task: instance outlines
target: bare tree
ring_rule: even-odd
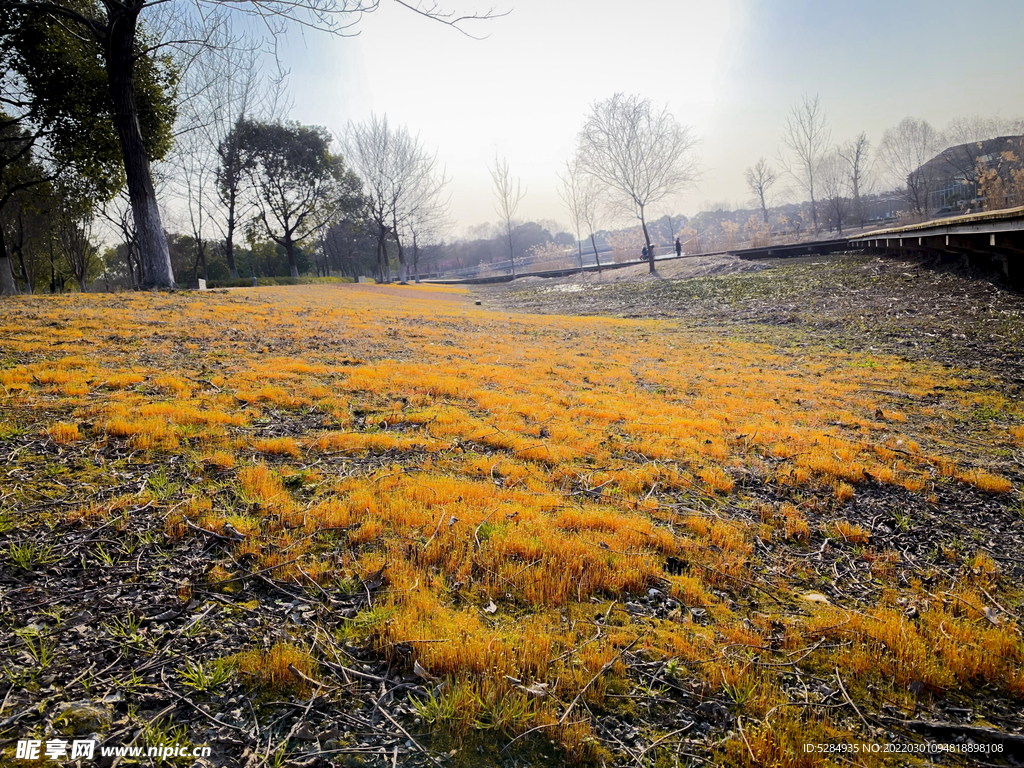
[[[512,178],[509,169],[507,158],[501,158],[496,154],[494,167],[489,169],[494,187],[495,203],[495,210],[499,215],[503,231],[502,235],[508,246],[512,269],[512,277],[516,276],[515,257],[515,246],[519,223],[517,219],[518,208],[526,193],[521,187],[521,180]]]
[[[381,118],[372,115],[367,123],[357,124],[349,123],[344,142],[344,157],[362,181],[365,213],[377,242],[377,263],[376,278],[382,282],[390,282],[390,269],[387,253],[387,239],[391,230],[390,202],[391,198],[390,165],[392,133],[389,128],[386,115]]]
[[[580,198],[581,208],[581,218],[591,243],[599,276],[601,272],[600,258],[596,242],[596,234],[603,224],[606,208],[599,183],[592,177],[586,177]]]
[[[689,127],[680,125],[667,108],[656,109],[649,99],[618,93],[607,100],[593,104],[578,140],[580,162],[585,171],[611,189],[615,196],[614,201],[640,221],[647,246],[650,272],[654,272],[654,254],[646,220],[649,208],[693,185],[699,176],[699,163],[693,152],[697,143]]]
[[[222,28],[211,45],[202,48],[190,62],[183,79],[184,96],[179,110],[175,156],[178,194],[185,202],[192,235],[197,245],[197,267],[201,264],[205,274],[207,253],[214,244],[223,249],[232,280],[239,276],[234,257],[235,234],[241,222],[250,217],[252,197],[243,194],[248,178],[247,160],[240,145],[242,131],[236,129],[248,119],[283,119],[283,115],[274,114],[266,107],[273,97],[273,85],[264,85],[259,64],[259,52],[257,42],[247,38],[234,39],[226,28]]]
[[[63,199],[59,204],[55,219],[57,246],[78,283],[81,292],[85,293],[88,280],[98,265],[98,251],[91,241],[91,216],[88,212],[88,208]]]
[[[912,212],[925,217],[929,214],[929,195],[934,186],[934,175],[926,165],[940,150],[940,137],[928,122],[907,116],[896,126],[885,130],[878,151],[878,160]]]
[[[23,127],[23,117],[18,116],[12,117],[0,110],[0,213],[20,193],[53,179],[42,172],[33,159],[33,151],[41,133],[27,130]],[[20,292],[13,273],[13,267],[4,238],[4,227],[0,224],[0,295],[14,295]],[[8,107],[11,99],[5,98],[1,102],[3,108]],[[0,73],[0,83],[5,79]]]
[[[208,240],[211,220],[216,214],[216,180],[219,166],[214,146],[210,145],[203,133],[196,129],[184,133],[178,140],[176,156],[179,175],[177,180],[180,193],[185,203],[185,209],[196,248],[196,258],[193,268],[193,280],[199,277],[200,265],[203,279],[207,279],[207,260]]]
[[[447,234],[451,226],[449,214],[450,198],[444,196],[444,190],[449,181],[443,169],[438,173],[436,169],[436,155],[432,157],[425,152],[421,152],[418,170],[410,194],[405,202],[407,213],[404,228],[408,235],[412,246],[412,268],[415,281],[420,283],[420,260],[424,252],[424,246],[433,246]]]
[[[821,200],[825,203],[830,227],[834,226],[837,230],[839,236],[841,236],[843,223],[849,204],[850,177],[846,163],[839,151],[834,149],[823,157],[819,164],[817,173]]]
[[[865,225],[864,212],[861,200],[862,194],[865,190],[865,184],[870,148],[870,143],[865,133],[861,132],[855,139],[850,140],[838,147],[836,151],[838,155],[846,164],[853,204],[852,213],[860,227]]]
[[[407,226],[412,246],[412,267],[415,281],[420,283],[420,263],[426,248],[433,248],[447,234],[451,225],[448,213],[449,200],[441,197],[442,182],[432,195],[426,195],[422,203],[413,209],[408,219]]]
[[[140,253],[129,199],[126,190],[122,189],[119,194],[101,206],[98,211],[108,230],[112,230],[115,236],[119,238],[123,244],[127,271],[131,287],[136,290],[142,286],[142,272],[143,264]]]
[[[440,197],[448,181],[443,171],[438,172],[436,155],[429,154],[418,138],[411,135],[406,127],[391,129],[386,115],[380,118],[373,115],[367,123],[349,124],[344,141],[346,158],[362,181],[365,214],[377,240],[378,278],[390,282],[390,267],[387,252],[388,238],[393,239],[397,245],[401,283],[407,281],[409,272],[403,237],[408,234],[414,238],[413,259],[418,260],[418,237],[428,223],[443,215],[446,204]]]
[[[18,275],[25,293],[30,295],[35,292],[44,262],[44,250],[53,236],[54,211],[56,200],[51,184],[39,184],[17,192],[0,211],[0,239],[8,250],[11,263]]]
[[[584,212],[586,189],[588,178],[581,170],[578,159],[574,157],[567,161],[564,175],[558,174],[561,184],[558,193],[569,216],[577,242],[579,263],[581,273],[583,268],[582,246],[581,231],[584,225]]]
[[[817,231],[818,225],[815,194],[818,168],[829,147],[831,138],[831,130],[827,122],[827,115],[817,94],[812,97],[804,95],[799,103],[792,107],[783,129],[782,142],[792,155],[791,159],[784,154],[780,154],[780,162],[785,170],[810,197],[812,223]]]
[[[418,269],[418,236],[423,235],[443,218],[447,203],[441,197],[448,180],[443,170],[438,171],[437,154],[431,155],[421,143],[419,137],[413,137],[404,126],[395,132],[389,164],[390,170],[390,205],[392,221],[392,235],[397,245],[401,284],[408,281],[409,268],[405,255],[404,240],[406,233],[412,238],[414,270]]]
[[[779,177],[776,171],[770,166],[765,158],[761,157],[754,166],[748,167],[745,173],[746,183],[760,206],[765,224],[769,223],[769,204],[770,190],[777,182]]]

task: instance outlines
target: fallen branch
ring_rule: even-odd
[[[837,665],[834,672],[840,689],[846,701],[854,710],[866,728],[870,731],[871,726],[850,697],[845,688],[841,679],[838,667]]]

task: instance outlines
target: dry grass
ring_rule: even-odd
[[[385,568],[387,589],[345,630],[399,664],[412,664],[395,649],[408,646],[427,673],[449,680],[437,707],[457,713],[442,725],[453,733],[492,726],[508,733],[559,723],[561,708],[590,682],[576,716],[547,732],[572,756],[594,758],[586,709],[609,709],[629,673],[621,659],[599,674],[627,644],[645,658],[678,660],[707,690],[744,700],[735,706],[757,721],[721,752],[727,764],[825,765],[824,759],[800,752],[803,742],[843,739],[846,727],[825,715],[802,720],[775,673],[821,638],[832,638],[804,662],[828,671],[841,664],[855,686],[880,685],[900,702],[913,679],[938,689],[972,685],[1013,697],[1024,693],[1020,638],[1015,624],[983,621],[966,606],[988,604],[968,584],[909,620],[902,607],[909,598],[923,605],[935,585],[881,593],[868,611],[811,602],[796,613],[764,601],[752,612],[721,595],[751,582],[788,600],[808,575],[806,558],[768,575],[758,568],[756,542],[777,542],[801,552],[819,534],[861,548],[875,578],[894,579],[899,554],[872,551],[870,531],[839,517],[872,484],[924,494],[938,482],[1007,494],[1011,481],[974,466],[991,466],[980,452],[962,465],[928,448],[928,440],[953,439],[945,412],[913,404],[941,387],[959,415],[977,406],[955,372],[888,359],[882,369],[841,351],[810,357],[691,331],[674,323],[493,314],[474,308],[459,294],[434,287],[391,291],[338,286],[182,297],[145,294],[16,300],[35,318],[13,317],[0,327],[6,349],[29,361],[0,370],[8,404],[27,409],[44,402],[96,427],[86,436],[64,421],[41,426],[56,443],[83,441],[184,458],[211,482],[228,479],[208,496],[197,486],[153,503],[172,509],[165,532],[174,539],[194,535],[185,520],[219,533],[230,526],[245,536],[233,553],[303,590],[312,578],[324,587]],[[301,685],[288,664],[311,676],[316,662],[295,646],[282,644],[238,657],[238,670],[256,684],[281,690]],[[684,609],[666,620],[630,617],[620,605],[653,589],[681,601]],[[89,356],[54,356],[50,323],[59,321],[63,337],[90,339]],[[752,502],[744,490],[752,477],[790,499],[780,503]],[[899,389],[910,400],[878,419],[879,391]],[[549,698],[526,701],[510,679],[549,684]],[[119,506],[111,502],[75,511],[81,521],[101,520]],[[974,559],[975,578],[996,578],[994,563]],[[610,621],[595,640],[594,615],[607,609]],[[231,571],[219,564],[209,573],[211,584],[228,579]],[[998,434],[1005,445],[1020,444],[1021,430]],[[690,622],[688,609],[700,607],[707,623]],[[263,436],[280,423],[289,437]],[[748,518],[728,515],[749,506]]]

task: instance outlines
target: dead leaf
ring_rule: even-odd
[[[537,698],[545,698],[548,694],[548,684],[546,683],[535,682],[528,687],[517,686],[518,689],[531,696]]]
[[[414,674],[419,677],[426,680],[433,680],[436,678],[429,674],[420,664],[418,660],[414,660],[414,664],[413,669]]]
[[[318,740],[317,735],[304,723],[291,733],[291,738],[307,741],[314,741]]]
[[[829,599],[825,596],[819,593],[811,592],[800,596],[807,601],[825,604],[831,604]]]

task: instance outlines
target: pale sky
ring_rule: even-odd
[[[500,152],[528,191],[520,210],[522,218],[568,220],[557,194],[557,173],[571,153],[590,104],[623,90],[668,106],[680,122],[694,128],[705,173],[701,183],[659,212],[695,213],[706,200],[747,203],[743,172],[763,154],[775,165],[782,125],[791,106],[804,94],[820,94],[831,124],[833,141],[841,142],[864,130],[876,146],[885,128],[912,114],[942,128],[952,118],[977,114],[1010,118],[1024,115],[1024,47],[1018,38],[1024,23],[1023,0],[968,2],[961,0],[636,0],[495,0],[510,15],[465,27],[486,39],[476,40],[410,12],[390,0],[381,0],[379,11],[362,17],[356,37],[338,38],[317,32],[293,33],[280,45],[281,60],[290,70],[291,118],[343,132],[347,123],[386,113],[392,125],[406,124],[447,167],[456,233],[473,224],[496,220],[488,164]],[[489,4],[440,0],[441,7],[487,10]]]

